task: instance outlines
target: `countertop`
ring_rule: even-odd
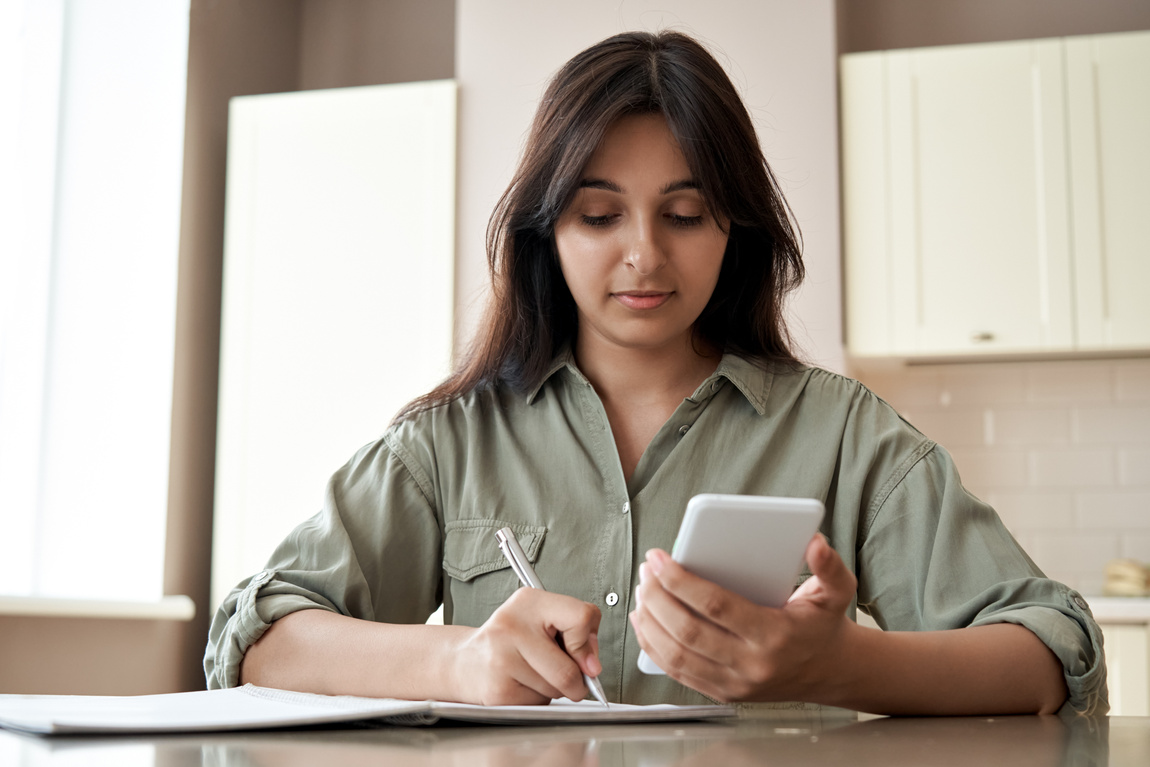
[[[452,726],[360,728],[190,736],[71,738],[48,739],[0,731],[0,764],[46,765],[224,766],[364,765],[526,767],[530,765],[595,767],[675,765],[682,767],[738,767],[746,765],[850,765],[856,767],[907,765],[987,765],[1032,766],[1081,765],[1143,767],[1150,763],[1150,717],[1021,716],[952,718],[869,718],[801,712],[753,713],[733,722],[595,726],[497,727]]]
[[[1123,597],[1085,596],[1096,621],[1100,623],[1150,623],[1150,598],[1140,597]]]

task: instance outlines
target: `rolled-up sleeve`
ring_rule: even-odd
[[[209,689],[237,686],[243,656],[275,620],[302,609],[322,609],[362,619],[395,623],[423,623],[437,607],[441,598],[442,535],[429,480],[397,443],[383,439],[362,449],[328,481],[322,510],[298,526],[273,552],[264,570],[237,585],[215,612],[203,662]]]
[[[859,604],[882,628],[894,630],[942,630],[997,623],[1013,623],[1031,630],[1061,662],[1069,694],[1067,705],[1080,712],[1096,714],[1108,711],[1106,676],[1101,632],[1084,599],[1069,587],[1046,578],[1008,532],[993,509],[964,490],[951,457],[937,445],[886,485],[885,495],[875,498],[865,519],[858,552]]]

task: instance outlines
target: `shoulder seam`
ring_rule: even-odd
[[[403,445],[395,438],[393,430],[389,430],[383,436],[384,440],[391,451],[404,467],[415,482],[421,493],[432,509],[436,511],[436,504],[434,498],[434,492],[430,480]]]
[[[894,470],[880,489],[868,508],[860,536],[862,540],[866,539],[875,519],[889,497],[905,478],[914,466],[933,450],[936,445],[934,441],[924,438],[910,455]]]

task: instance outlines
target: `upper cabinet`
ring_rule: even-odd
[[[935,357],[1150,349],[1150,32],[854,54],[842,57],[842,132],[847,338],[852,356]]]

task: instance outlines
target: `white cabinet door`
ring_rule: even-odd
[[[1074,218],[1074,239],[1079,346],[1085,349],[1150,348],[1150,32],[1139,32],[1066,39],[1068,117]]]
[[[1071,38],[853,54],[842,58],[843,181],[848,345],[853,356],[960,357],[966,355],[1150,349],[1150,62],[1150,31]]]
[[[1062,66],[1059,41],[1026,41],[988,45],[943,47],[844,57],[844,151],[847,228],[849,318],[883,315],[888,348],[895,354],[961,354],[1035,350],[1069,350],[1073,345]],[[852,277],[851,271],[866,271],[876,257],[888,271],[886,295]],[[866,320],[849,334],[854,354],[876,353],[876,349],[857,335],[866,328]],[[871,97],[845,96],[863,78]],[[849,175],[854,162],[863,162],[868,170]],[[880,209],[871,214],[853,212],[873,207],[881,195]],[[855,230],[860,219],[866,219],[870,233]]]

